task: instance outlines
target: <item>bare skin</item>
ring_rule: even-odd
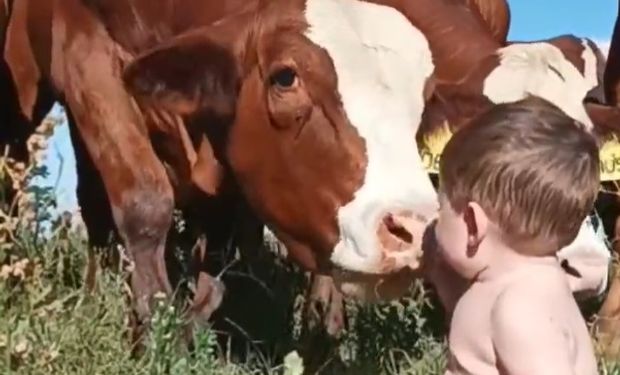
[[[563,270],[554,258],[525,260],[513,266],[510,271],[473,282],[456,304],[450,327],[450,356],[447,374],[473,373],[482,375],[489,374],[597,374],[596,364],[587,329],[570,289]]]
[[[503,374],[507,375],[516,374],[597,374],[596,361],[587,328],[571,290],[587,284],[571,282],[556,256],[536,257],[520,254],[505,243],[499,229],[490,221],[480,206],[472,202],[463,213],[455,212],[445,198],[440,196],[441,207],[435,231],[438,246],[430,246],[426,255],[429,277],[436,287],[442,301],[451,315],[449,342],[450,355],[446,374]]]

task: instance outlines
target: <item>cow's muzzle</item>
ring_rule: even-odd
[[[382,255],[382,273],[391,273],[405,267],[415,271],[419,268],[422,255],[422,240],[429,220],[408,212],[401,212],[399,213],[389,213],[383,216],[379,223],[377,234]]]

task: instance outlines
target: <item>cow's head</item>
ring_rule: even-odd
[[[128,88],[137,97],[180,114],[189,115],[206,128],[227,118],[230,126],[226,147],[227,160],[248,200],[274,232],[287,246],[292,257],[309,269],[318,270],[334,265],[347,270],[375,274],[389,273],[408,266],[416,268],[423,228],[436,210],[436,196],[429,178],[423,168],[414,139],[424,106],[425,94],[433,69],[431,54],[425,37],[397,9],[359,1],[317,0],[266,1],[256,9],[225,19],[207,28],[192,31],[140,57],[126,70],[124,78]],[[406,226],[401,223],[409,217],[419,218],[419,225]]]

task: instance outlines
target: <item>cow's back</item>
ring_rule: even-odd
[[[0,114],[2,122],[0,126],[0,146],[11,145],[11,155],[23,160],[26,156],[25,142],[27,138],[52,107],[54,100],[47,79],[51,65],[52,9],[53,1],[38,2],[30,0],[0,0],[0,16],[2,24],[2,60],[0,64]]]
[[[2,0],[4,1],[0,1],[0,45],[3,46],[4,44],[4,37],[7,25],[8,25],[9,13],[9,6],[8,1]]]
[[[113,39],[129,52],[134,54],[153,47],[164,40],[192,28],[210,24],[217,20],[237,11],[245,6],[252,6],[258,1],[230,0],[211,1],[199,0],[160,0],[155,7],[152,0],[80,0],[87,6],[95,12]]]

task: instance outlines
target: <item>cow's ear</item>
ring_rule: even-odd
[[[209,111],[216,115],[228,115],[234,113],[239,84],[239,77],[237,57],[231,45],[209,38],[209,34],[205,31],[181,36],[138,57],[126,67],[123,73],[123,80],[127,89],[139,102],[144,103],[182,115],[190,115],[198,112]]]
[[[610,135],[616,135],[620,134],[620,108],[612,106],[586,102],[584,105],[587,113],[594,126],[594,133],[605,138]]]

